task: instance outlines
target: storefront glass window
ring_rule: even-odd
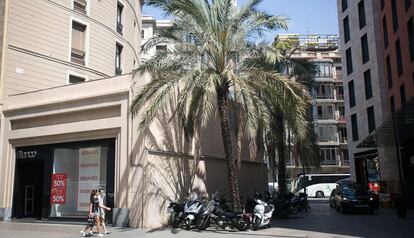
[[[53,154],[53,170],[52,177],[51,200],[51,217],[71,217],[84,216],[88,211],[91,190],[102,188],[106,190],[107,172],[107,164],[108,146],[94,146],[92,147],[77,147],[55,148]]]

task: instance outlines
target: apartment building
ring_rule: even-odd
[[[376,36],[381,30],[381,26],[379,23],[379,17],[377,13],[379,8],[379,1],[348,1],[338,1],[338,11],[341,41],[341,47],[342,59],[344,70],[344,79],[345,105],[350,162],[352,178],[360,183],[367,184],[380,181],[379,174],[380,169],[378,165],[385,156],[383,150],[376,148],[371,148],[363,146],[365,138],[374,133],[376,127],[385,121],[388,116],[387,107],[387,102],[382,100],[386,92],[384,83],[382,79],[384,71],[382,65],[383,60],[382,41]]]
[[[277,40],[284,41],[290,41],[297,42],[298,46],[298,50],[292,55],[292,59],[298,59],[307,60],[313,63],[316,67],[317,72],[310,84],[311,85],[310,92],[313,100],[311,109],[312,123],[319,147],[320,151],[321,165],[321,169],[311,168],[311,172],[316,173],[339,173],[344,174],[349,173],[349,166],[347,142],[347,136],[345,116],[344,93],[342,77],[342,72],[341,57],[337,35],[309,35],[287,34],[279,34]],[[296,163],[292,154],[288,163],[288,169],[291,176],[293,178],[303,171]]]
[[[376,189],[384,202],[393,201],[405,196],[412,196],[414,192],[413,164],[414,164],[412,145],[413,124],[412,115],[413,110],[412,103],[414,76],[414,34],[413,21],[414,9],[410,0],[402,1],[393,0],[369,1],[354,1],[338,0],[338,10],[344,64],[347,70],[345,94],[348,98],[347,103],[347,117],[351,119],[347,129],[350,142],[350,153],[354,180],[372,187],[372,181],[377,183],[381,186]]]
[[[201,157],[194,161],[194,144],[186,141],[178,120],[170,120],[168,109],[160,113],[156,120],[147,131],[138,131],[139,114],[135,119],[129,116],[128,109],[132,100],[148,78],[132,73],[141,63],[141,45],[147,34],[141,14],[142,1],[134,0],[6,0],[0,1],[1,57],[1,74],[0,187],[0,220],[6,221],[24,218],[65,221],[75,219],[85,220],[90,191],[101,187],[106,190],[106,203],[113,208],[113,217],[107,219],[115,226],[158,227],[167,223],[166,209],[169,200],[178,200],[190,191],[197,191],[204,195],[216,191],[227,192],[224,154],[220,135],[219,124],[213,121],[201,140]],[[249,159],[246,153],[240,171],[240,192],[246,197],[252,194],[259,184],[264,184],[260,162]]]

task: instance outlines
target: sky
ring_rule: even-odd
[[[267,38],[270,40],[278,33],[314,34],[338,34],[338,22],[336,4],[336,0],[263,0],[259,7],[260,8],[274,15],[283,15],[289,18],[289,28],[287,31],[281,30],[277,32],[267,34]],[[144,5],[143,12],[144,15],[151,15],[158,19],[170,19],[163,17],[162,11]],[[238,5],[241,5],[248,0],[238,0]]]

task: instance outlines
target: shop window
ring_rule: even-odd
[[[51,210],[50,217],[83,217],[88,211],[90,202],[89,201],[92,190],[102,188],[107,190],[107,180],[108,176],[107,172],[108,160],[108,153],[109,147],[101,145],[102,146],[93,146],[89,147],[73,146],[58,147],[53,150],[53,167],[52,175],[62,175],[66,178],[65,193],[64,197],[51,202]]]

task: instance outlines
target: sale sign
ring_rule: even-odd
[[[88,211],[90,202],[90,195],[93,190],[99,188],[100,182],[100,147],[91,147],[87,148],[80,148],[79,151],[78,179],[79,183],[78,188],[78,194],[77,211]]]
[[[58,173],[60,174],[52,174],[52,178],[51,195],[51,199],[50,203],[53,204],[65,204],[66,202],[66,194],[67,178],[67,174],[63,173]]]

